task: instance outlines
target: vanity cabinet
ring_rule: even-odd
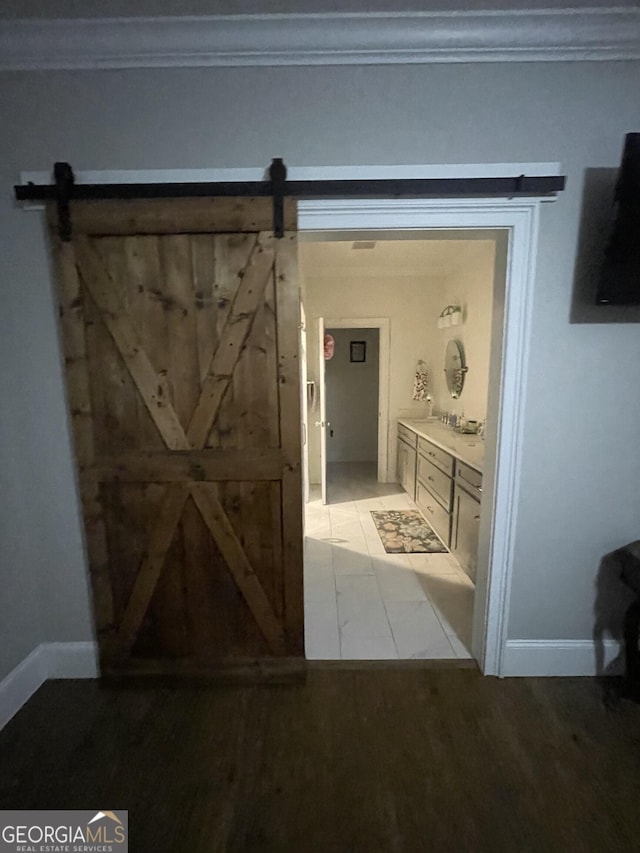
[[[450,538],[451,515],[450,511],[442,507],[440,503],[424,485],[421,481],[417,480],[415,502],[433,529],[447,546],[449,546]]]
[[[476,578],[477,558],[480,511],[480,502],[473,498],[463,489],[456,487],[451,550],[455,555],[461,567],[474,583]]]
[[[456,467],[453,522],[451,544],[451,549],[457,558],[462,568],[475,584],[476,572],[482,486],[482,474],[459,460]]]
[[[452,449],[454,453],[449,453],[440,445],[451,440],[448,435],[439,436],[440,446],[402,424],[398,424],[398,474],[399,480],[435,531],[456,557],[465,573],[475,582],[482,487],[482,473],[460,457],[469,450],[458,438]],[[473,459],[478,465],[483,463]]]
[[[456,468],[456,474],[455,478],[456,486],[462,488],[479,502],[482,496],[482,473],[461,461],[462,460],[458,460]]]
[[[399,482],[412,499],[415,499],[416,483],[417,435],[413,432],[402,425],[398,425],[397,468],[397,474]]]
[[[449,476],[453,476],[454,466],[454,457],[424,437],[418,437],[418,453]]]
[[[418,441],[416,497],[416,503],[445,545],[450,546],[451,521],[453,490],[454,457],[444,451],[421,436]]]

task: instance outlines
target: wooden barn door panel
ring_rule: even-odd
[[[303,657],[302,548],[298,334],[295,209],[288,204],[288,232],[278,240],[266,229],[270,214],[268,199],[230,205],[212,200],[115,203],[76,205],[73,243],[54,242],[60,281],[60,314],[89,563],[103,672],[205,673],[257,661],[284,661]]]

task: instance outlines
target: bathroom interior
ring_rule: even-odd
[[[479,528],[492,472],[485,469],[485,434],[495,423],[495,412],[487,410],[498,378],[507,240],[504,232],[476,231],[310,234],[300,245],[303,321],[303,412],[305,447],[305,643],[308,660],[443,660],[473,666],[472,634]]]

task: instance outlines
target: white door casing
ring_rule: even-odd
[[[485,464],[472,645],[472,652],[485,675],[501,675],[503,655],[507,638],[507,624],[513,563],[514,532],[516,527],[524,419],[526,378],[530,338],[531,308],[535,274],[540,198],[501,199],[336,200],[304,200],[299,203],[299,228],[301,232],[460,230],[506,230],[508,237],[501,347],[492,347],[489,396],[497,415],[489,424],[485,442]]]
[[[326,457],[327,453],[326,443],[327,433],[327,426],[325,368],[324,346],[325,324],[324,318],[320,317],[318,321],[318,384],[319,406],[319,420],[315,422],[315,427],[320,429],[320,472],[321,494],[321,502],[323,506],[327,504],[327,461]]]
[[[305,505],[309,500],[309,467],[308,460],[309,438],[309,421],[307,355],[307,343],[306,316],[302,299],[300,305],[300,327],[299,346],[301,399],[302,435],[302,467],[303,489],[303,498]],[[303,524],[305,519],[303,513]]]

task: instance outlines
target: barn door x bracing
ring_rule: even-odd
[[[285,238],[273,238],[271,202],[267,198],[98,202],[73,205],[73,242],[53,241],[58,262],[65,361],[102,670],[117,673],[212,673],[249,665],[249,671],[284,671],[288,660],[303,657],[302,534],[298,336],[299,307],[296,267],[295,203],[285,204]]]

